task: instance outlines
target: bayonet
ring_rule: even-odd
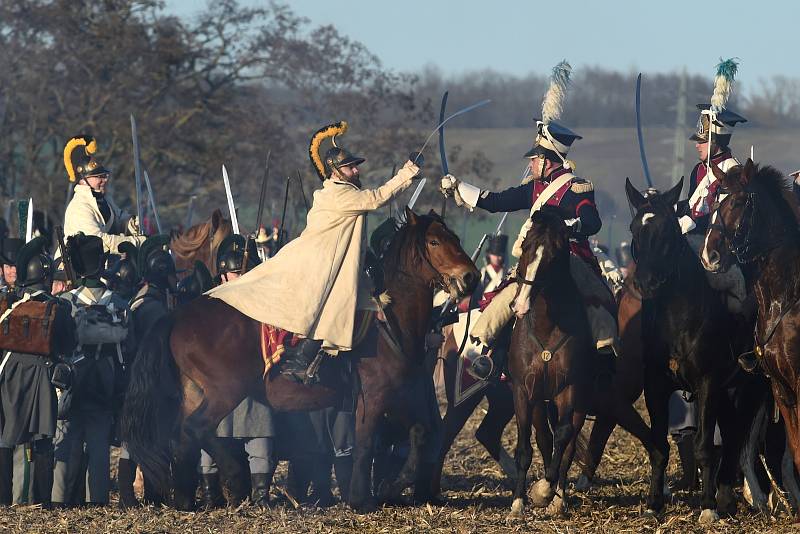
[[[136,208],[135,212],[139,229],[138,233],[140,236],[143,223],[142,208],[140,199],[141,191],[141,171],[140,148],[138,140],[137,126],[133,114],[131,114],[130,117],[132,141],[133,145],[134,170],[135,180],[135,198]]]
[[[299,168],[297,171],[297,177],[300,187],[306,212],[306,216],[308,214],[309,210],[309,206],[306,195],[305,196],[303,181]]]
[[[284,202],[283,207],[281,221],[279,229],[278,242],[277,250],[278,250],[282,247],[283,241],[284,227],[289,190],[290,179],[291,178],[287,177],[286,181]]]
[[[32,198],[29,198],[27,210],[26,224],[25,239],[25,243],[30,242],[33,238],[33,205]]]
[[[157,211],[156,202],[150,180],[149,175],[146,169],[144,169],[143,172],[144,179],[148,194],[150,205],[156,225],[157,231],[160,236],[163,232],[159,216]]]
[[[234,201],[232,194],[228,174],[224,163],[222,166],[222,173],[225,190],[233,232],[235,234],[240,234],[237,215],[236,213]]]
[[[653,184],[651,177],[645,151],[641,119],[641,85],[642,75],[640,72],[637,77],[635,101],[636,123],[641,162],[642,162],[645,179],[649,188],[653,188]]]
[[[269,176],[270,161],[271,155],[271,149],[267,155],[264,175],[262,181],[259,199],[255,232],[256,236],[258,235],[262,222],[262,218],[265,194]],[[248,234],[245,244],[245,248],[242,265],[241,274],[244,274],[247,270],[248,265],[250,248],[249,243],[251,238],[251,234]]]
[[[191,226],[193,218],[193,214],[196,195],[191,195],[189,201],[186,220],[185,229],[188,230]]]

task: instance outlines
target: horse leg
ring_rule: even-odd
[[[792,505],[796,509],[800,509],[800,485],[798,485],[798,475],[793,460],[789,442],[787,437],[786,444],[782,460],[781,466],[783,485],[786,489],[789,495],[789,499]]]
[[[551,503],[547,508],[548,515],[561,517],[566,513],[566,509],[568,489],[568,473],[575,456],[577,440],[585,421],[585,413],[577,411],[573,411],[572,421],[573,431],[572,436],[568,443],[562,459],[559,472],[558,489]]]
[[[785,426],[788,448],[791,452],[795,470],[796,472],[800,472],[800,424],[798,424],[800,417],[800,406],[790,407],[783,404],[782,402],[778,401],[778,406],[782,416]],[[773,385],[773,394],[776,399],[779,398],[775,390]],[[800,519],[800,510],[797,511],[797,518]]]
[[[760,444],[764,442],[766,429],[768,422],[769,401],[765,398],[757,403],[758,407],[750,425],[748,434],[745,438],[740,457],[740,466],[749,489],[752,501],[752,505],[758,512],[769,513],[768,498],[761,486],[762,481],[756,471],[756,467],[759,463],[758,454]],[[747,403],[748,399],[742,398],[743,403]],[[723,433],[723,444],[726,439]]]
[[[558,423],[555,428],[554,435],[553,455],[550,464],[545,470],[545,477],[541,479],[533,486],[531,491],[533,504],[539,507],[547,506],[552,500],[556,493],[562,463],[567,447],[574,436],[575,429],[573,425],[575,385],[566,387],[555,399],[558,410]]]
[[[547,470],[551,463],[553,452],[553,435],[548,416],[548,407],[547,403],[540,401],[534,405],[532,414],[533,420],[533,426],[535,429],[535,437],[540,454],[541,454],[545,471]]]
[[[352,509],[359,513],[366,513],[374,511],[377,507],[377,503],[371,491],[371,478],[374,450],[374,439],[379,427],[379,422],[385,410],[387,403],[384,394],[377,393],[369,398],[369,406],[365,401],[367,395],[366,391],[385,390],[381,384],[366,384],[362,386],[365,391],[359,396],[356,408],[356,424],[355,445],[353,455],[353,470],[351,482],[349,503]]]
[[[199,441],[182,431],[179,443],[175,453],[173,469],[173,481],[174,491],[173,504],[176,509],[183,511],[193,511],[195,507],[195,496],[197,488],[197,470],[200,454],[200,448]]]
[[[488,410],[475,434],[476,439],[482,444],[492,457],[498,463],[505,474],[512,481],[515,474],[515,467],[512,459],[500,442],[505,428],[514,415],[514,403],[510,388],[503,384],[494,385],[487,393]]]
[[[526,490],[527,473],[532,462],[533,449],[531,443],[531,404],[528,399],[526,387],[514,383],[513,391],[517,430],[517,443],[515,453],[516,474],[512,505],[509,518],[521,518],[523,515]]]
[[[382,486],[379,490],[379,499],[382,501],[395,501],[399,499],[402,492],[414,482],[420,466],[421,451],[426,435],[426,430],[423,425],[416,423],[409,428],[409,438],[410,446],[408,456],[401,470],[394,481],[388,484]]]
[[[442,443],[437,461],[433,468],[431,484],[431,495],[438,495],[441,490],[441,479],[444,462],[452,444],[470,416],[483,398],[483,395],[474,395],[456,407],[448,399],[448,408],[442,422],[444,429]]]
[[[698,415],[698,430],[695,440],[695,455],[702,475],[701,514],[699,520],[700,524],[707,524],[715,522],[720,518],[716,508],[716,486],[714,478],[715,470],[714,437],[716,422],[716,416],[719,412],[719,398],[725,392],[718,392],[713,395],[710,391],[710,383],[705,379],[695,392]]]
[[[575,490],[585,492],[590,488],[603,454],[605,447],[610,436],[617,423],[614,418],[604,415],[598,414],[592,428],[588,445],[583,469],[575,485]]]
[[[651,420],[651,440],[653,447],[650,453],[651,475],[646,514],[653,515],[660,513],[664,506],[664,490],[665,474],[669,456],[669,445],[667,441],[668,429],[668,403],[671,392],[669,386],[665,384],[667,378],[661,374],[658,369],[645,369],[645,386],[644,390],[647,409]]]
[[[737,413],[733,403],[724,390],[720,395],[720,402],[718,412],[718,422],[722,439],[722,457],[717,478],[717,489],[716,496],[718,513],[728,516],[734,516],[736,512],[736,501],[733,489],[739,469],[739,461],[742,439],[746,429],[750,428],[751,422],[747,420],[742,421],[741,414]]]

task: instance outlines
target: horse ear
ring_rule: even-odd
[[[417,222],[417,217],[415,213],[409,208],[406,205],[405,210],[405,216],[407,223],[411,225],[415,225]]]
[[[668,206],[674,206],[678,201],[682,192],[683,187],[683,183],[684,177],[681,177],[678,183],[665,193],[664,192],[664,197],[666,201]]]
[[[641,206],[646,203],[646,199],[631,183],[629,178],[626,178],[626,182],[625,187],[627,197],[629,202],[633,207],[637,212]]]
[[[756,166],[752,160],[753,159],[748,158],[743,167],[740,176],[740,180],[743,186],[747,186],[751,181],[756,172]]]

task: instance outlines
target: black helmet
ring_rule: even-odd
[[[256,245],[253,240],[247,240],[242,236],[238,234],[231,234],[224,239],[218,248],[216,265],[218,274],[221,275],[229,273],[241,273],[246,243],[249,243],[250,250],[248,256],[248,269],[257,266],[260,262]]]
[[[164,248],[169,244],[170,236],[163,234],[148,237],[142,244],[137,255],[137,267],[143,279],[150,284],[163,289],[174,289],[175,285],[176,269],[174,261],[170,253]]]
[[[100,237],[92,235],[86,235],[81,232],[67,238],[66,246],[69,259],[76,276],[80,278],[97,278],[102,274],[105,257],[103,243]]]
[[[118,293],[124,298],[130,299],[134,294],[140,280],[138,274],[134,260],[129,257],[119,258],[112,266],[109,270],[104,273],[104,277],[107,282],[107,286],[112,290]]]
[[[48,287],[52,280],[53,268],[53,262],[46,249],[48,239],[44,236],[38,236],[23,246],[19,251],[16,258],[17,278],[17,284],[21,287],[31,287],[36,285],[40,285],[49,289]]]
[[[182,305],[201,295],[213,287],[213,280],[211,274],[205,264],[196,260],[194,268],[191,273],[180,281],[178,285],[177,292],[178,304]]]
[[[109,174],[110,171],[103,167],[93,156],[97,149],[97,143],[93,136],[89,135],[79,135],[70,139],[67,143],[64,149],[64,161],[70,183],[88,177]]]
[[[330,177],[333,170],[350,165],[357,165],[365,162],[364,158],[352,154],[345,149],[337,145],[336,140],[336,136],[345,134],[348,129],[348,124],[344,120],[336,123],[328,125],[318,130],[312,137],[309,148],[309,155],[311,160],[320,179],[324,181]],[[330,137],[333,146],[326,151],[324,159],[320,159],[320,150],[322,142]]]

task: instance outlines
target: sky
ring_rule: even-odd
[[[757,88],[761,80],[777,75],[800,78],[800,62],[796,56],[800,45],[800,2],[792,0],[727,0],[711,2],[680,0],[579,0],[542,2],[538,0],[291,0],[287,2],[296,13],[310,19],[312,25],[333,24],[343,33],[367,46],[389,69],[415,71],[426,65],[437,65],[446,75],[489,68],[505,73],[520,75],[545,72],[562,59],[568,59],[576,70],[584,66],[600,66],[623,71],[663,72],[687,68],[689,73],[706,74],[711,78],[720,57],[737,57],[740,61],[739,81],[741,89]],[[201,0],[167,0],[167,11],[189,17],[206,4]],[[242,5],[265,6],[269,0],[239,0]],[[709,6],[725,6],[713,10],[708,18]]]

